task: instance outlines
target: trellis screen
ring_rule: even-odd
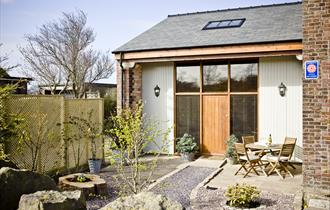
[[[6,146],[6,152],[10,155],[9,158],[21,168],[33,169],[40,172],[44,172],[64,168],[72,168],[77,166],[77,149],[79,144],[79,152],[80,158],[79,165],[86,164],[91,155],[90,149],[91,145],[89,141],[83,138],[70,143],[64,140],[70,134],[78,134],[83,131],[76,129],[64,132],[66,124],[71,116],[75,116],[87,120],[88,113],[92,112],[91,117],[92,123],[102,129],[103,117],[103,99],[66,99],[62,96],[27,96],[14,96],[7,100],[7,105],[8,113],[20,116],[24,120],[21,124],[28,133],[25,132],[25,139],[20,145],[17,138],[12,138]],[[97,157],[103,158],[102,140],[99,140],[97,146]]]

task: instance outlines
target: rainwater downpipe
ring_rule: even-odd
[[[124,56],[122,52],[120,54],[120,59],[121,75],[121,96],[122,94],[121,101],[121,107],[123,110],[124,104],[124,73],[123,60],[123,56]]]

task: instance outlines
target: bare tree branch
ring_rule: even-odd
[[[97,80],[109,77],[114,71],[114,66],[108,51],[104,54],[92,49],[91,45],[95,40],[94,30],[86,26],[87,20],[86,14],[82,11],[74,13],[63,13],[63,17],[58,21],[42,25],[37,34],[25,36],[27,42],[26,46],[19,49],[22,55],[29,66],[29,70],[36,79],[43,85],[48,86],[54,95],[59,84],[65,86],[59,93],[63,92],[70,86],[72,86],[75,97],[80,98],[84,97],[87,90],[85,83],[91,83]]]
[[[0,70],[4,70],[3,71],[7,72],[18,67],[19,65],[20,64],[13,65],[9,65],[8,62],[9,59],[8,54],[2,54],[1,52],[1,48],[0,50]],[[3,45],[3,43],[0,43],[0,49]],[[1,72],[0,77],[5,75],[1,75],[1,74],[4,74],[4,72],[2,73]]]

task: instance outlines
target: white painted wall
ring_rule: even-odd
[[[173,129],[174,121],[174,117],[173,84],[173,72],[174,64],[171,62],[164,63],[152,63],[142,64],[142,98],[145,104],[144,109],[147,117],[154,119],[160,122],[160,126],[164,131],[169,128],[172,128],[169,136],[170,144],[169,142],[168,152],[173,155],[174,151],[174,133]],[[157,84],[160,88],[160,96],[156,97],[154,94],[154,88]],[[151,145],[149,145],[147,150],[156,149]],[[161,143],[161,139],[157,139],[157,142]]]
[[[285,137],[296,137],[298,146],[302,147],[302,81],[303,75],[302,66],[302,62],[297,60],[294,56],[288,56],[286,57],[280,57],[260,58],[259,67],[259,139],[266,138],[271,134],[274,143],[283,143]],[[287,87],[286,95],[283,97],[280,96],[278,87],[282,81]]]

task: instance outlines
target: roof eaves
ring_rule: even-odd
[[[257,44],[276,43],[280,43],[294,41],[302,41],[302,39],[289,39],[287,40],[276,40],[272,41],[256,42],[235,43],[230,44],[212,45],[189,46],[181,47],[176,47],[160,48],[146,49],[122,50],[118,50],[112,51],[112,54],[124,53],[137,52],[153,51],[166,50],[186,49],[193,48],[199,48],[203,47],[207,48],[212,47],[216,47],[233,46],[251,44]]]

